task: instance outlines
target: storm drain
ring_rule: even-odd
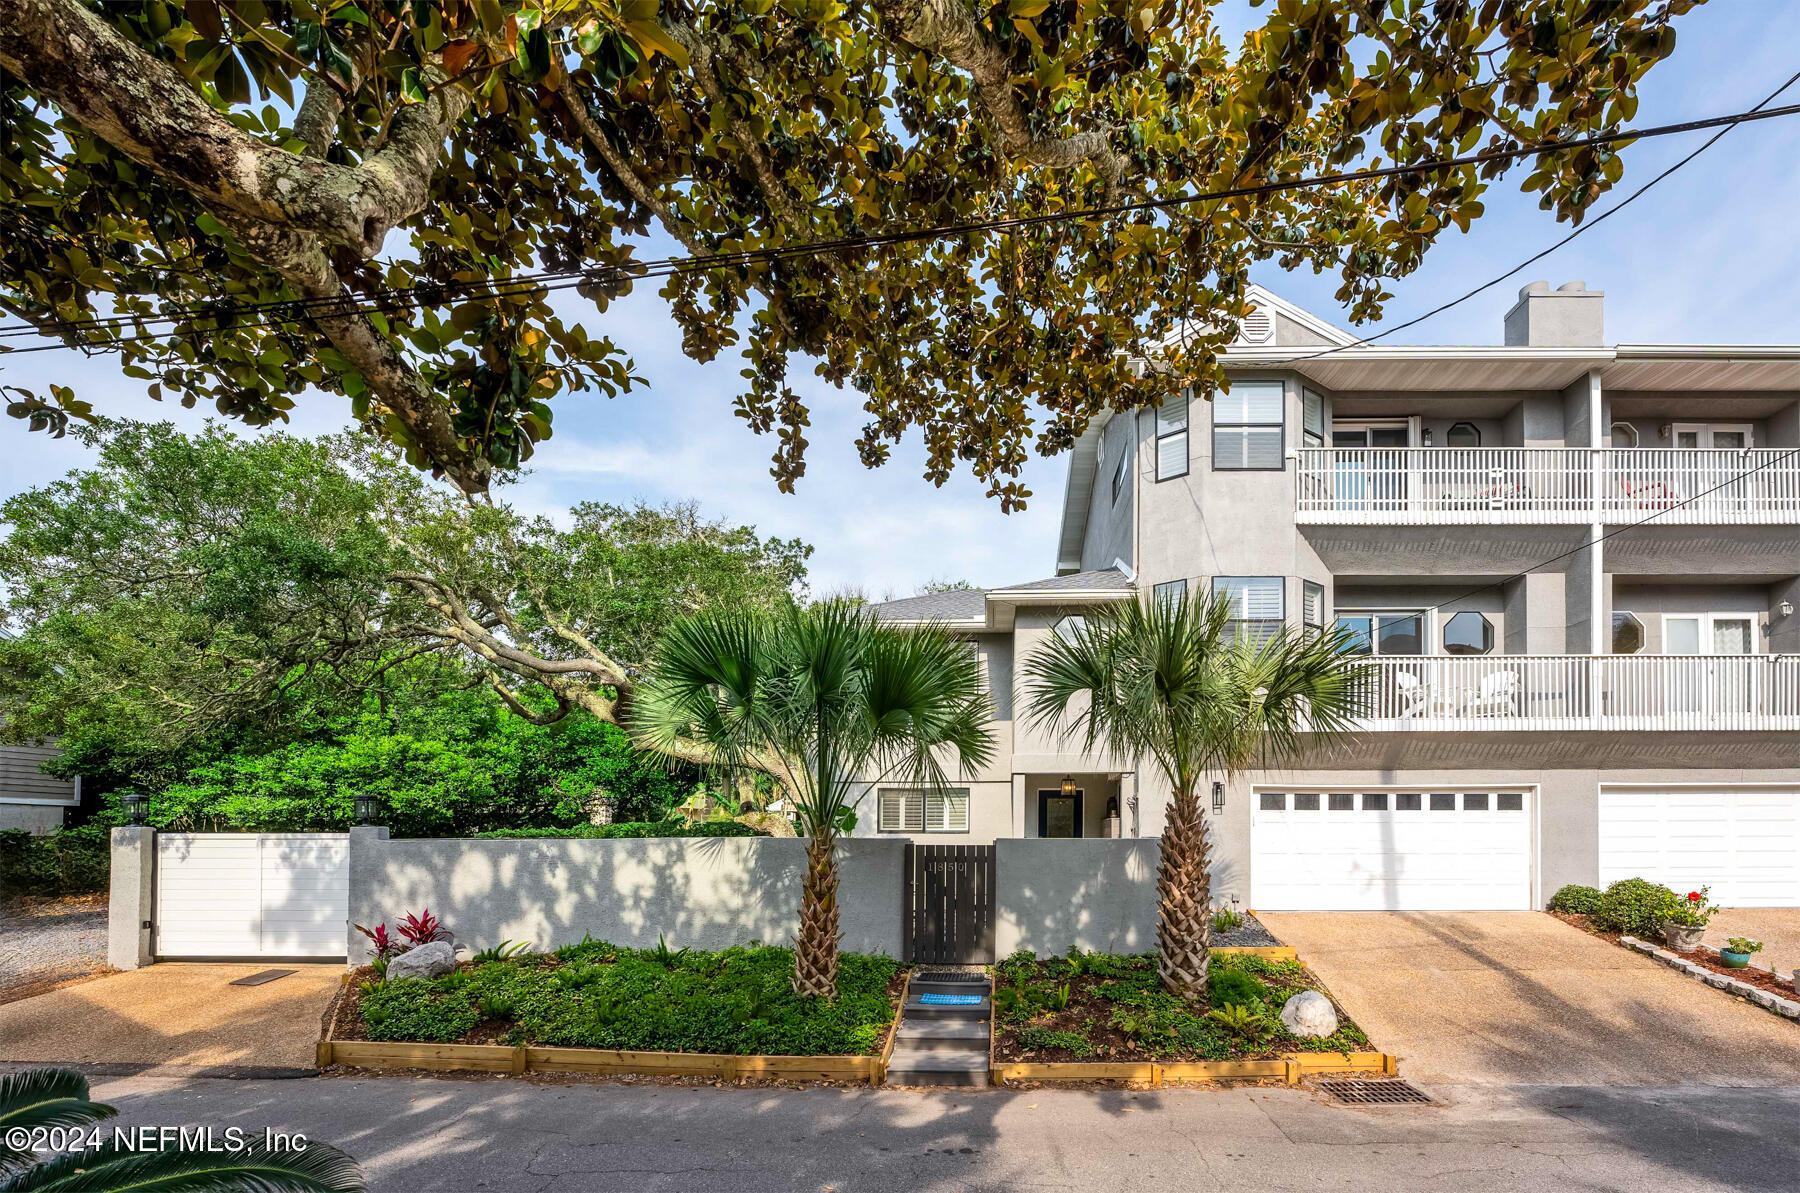
[[[930,971],[915,975],[915,980],[923,982],[944,983],[964,983],[985,985],[989,979],[982,972],[960,971]]]
[[[1431,1099],[1423,1091],[1403,1080],[1378,1080],[1346,1079],[1320,1082],[1320,1088],[1342,1104],[1431,1104]]]

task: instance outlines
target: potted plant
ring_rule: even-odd
[[[1708,903],[1709,887],[1703,887],[1698,890],[1689,892],[1684,899],[1677,899],[1665,915],[1663,925],[1663,934],[1668,947],[1677,952],[1691,952],[1699,948],[1704,930],[1719,908]]]
[[[1726,967],[1740,969],[1748,967],[1753,954],[1763,949],[1763,942],[1743,937],[1735,937],[1728,940],[1726,948],[1720,950],[1721,961]]]

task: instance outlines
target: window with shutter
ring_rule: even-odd
[[[1153,586],[1153,598],[1157,603],[1170,602],[1178,602],[1186,596],[1187,590],[1187,583],[1186,578],[1167,582],[1159,583]]]
[[[1321,395],[1310,389],[1302,388],[1303,437],[1304,447],[1321,447],[1325,446],[1324,427],[1323,402]]]
[[[1189,470],[1188,447],[1188,431],[1190,395],[1186,389],[1179,394],[1166,397],[1156,411],[1156,478],[1158,482],[1187,475]]]
[[[1231,624],[1241,634],[1245,634],[1258,643],[1264,642],[1280,630],[1285,620],[1284,577],[1215,577],[1213,584],[1214,597],[1229,602]]]
[[[1322,585],[1311,581],[1305,581],[1303,591],[1303,625],[1309,631],[1322,631],[1325,625],[1324,598],[1324,589]]]
[[[1238,381],[1229,392],[1217,395],[1213,401],[1213,469],[1218,470],[1279,470],[1284,468],[1284,385],[1280,382]]]
[[[1131,453],[1130,444],[1126,444],[1122,449],[1113,473],[1111,483],[1111,501],[1116,504],[1128,478]]]
[[[968,802],[969,794],[967,788],[953,788],[942,791],[931,791],[909,788],[884,788],[879,792],[877,826],[879,832],[916,833],[967,833],[969,820]]]

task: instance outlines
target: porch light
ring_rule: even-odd
[[[1215,781],[1212,785],[1212,808],[1215,813],[1223,812],[1225,803],[1225,784],[1221,781]]]
[[[1066,798],[1074,798],[1077,793],[1077,787],[1072,775],[1065,774],[1060,787],[1061,795]]]
[[[357,794],[353,800],[353,815],[356,826],[376,824],[381,814],[381,801],[378,796],[371,794]]]
[[[121,799],[128,822],[133,825],[141,825],[146,822],[150,801],[150,796],[134,791],[125,794]]]
[[[1785,599],[1778,603],[1778,611],[1783,618],[1792,616],[1794,612],[1794,603]]]

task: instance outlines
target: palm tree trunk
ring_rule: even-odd
[[[803,997],[814,996],[833,1000],[836,996],[841,934],[837,896],[838,875],[835,863],[835,828],[828,823],[815,826],[808,840],[806,873],[804,878],[799,930],[795,947],[795,991]]]
[[[1210,834],[1195,790],[1176,790],[1161,841],[1161,859],[1158,875],[1159,920],[1158,929],[1159,972],[1164,988],[1176,996],[1195,1001],[1205,995],[1210,955]]]

